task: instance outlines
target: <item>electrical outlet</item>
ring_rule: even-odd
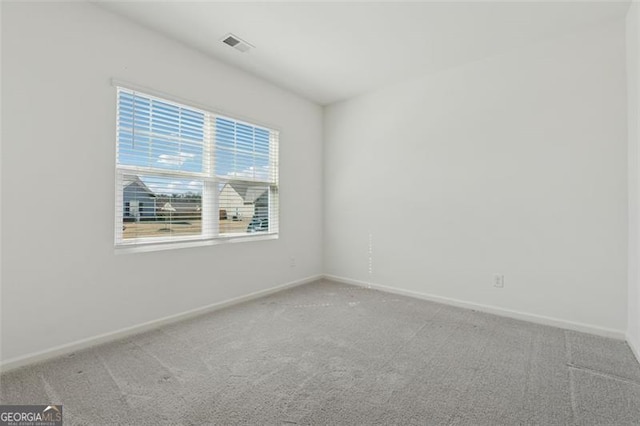
[[[500,274],[494,274],[494,278],[493,283],[494,287],[499,288],[503,288],[504,286],[504,275]]]
[[[296,261],[294,257],[291,257],[290,260],[290,267],[293,268],[296,266]]]

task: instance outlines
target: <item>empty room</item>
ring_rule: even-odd
[[[362,2],[1,1],[0,425],[640,425],[640,5],[631,1]]]

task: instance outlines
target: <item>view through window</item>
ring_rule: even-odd
[[[116,220],[116,245],[179,241],[278,233],[278,131],[124,88],[117,87]]]

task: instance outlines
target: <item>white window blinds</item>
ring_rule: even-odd
[[[124,88],[117,87],[116,210],[115,245],[125,245],[266,234],[278,234],[278,132],[270,129]]]

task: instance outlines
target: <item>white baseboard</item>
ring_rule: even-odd
[[[0,372],[5,372],[25,366],[61,356],[101,344],[121,339],[166,325],[205,314],[234,305],[262,297],[291,288],[322,279],[323,275],[316,275],[255,292],[243,296],[212,304],[181,313],[154,320],[122,329],[83,339],[34,353],[29,354],[4,361],[0,365]]]
[[[628,333],[626,336],[626,340],[628,345],[632,351],[636,358],[639,363],[640,363],[640,346],[636,346],[636,340],[632,338]]]
[[[244,302],[263,297],[287,289],[313,282],[323,278],[332,281],[362,287],[370,288],[389,293],[401,295],[489,313],[531,322],[546,325],[627,341],[636,358],[640,361],[640,349],[634,346],[628,336],[622,331],[532,314],[486,305],[385,286],[333,275],[316,275],[231,299],[202,307],[178,314],[147,322],[119,330],[80,340],[38,352],[25,355],[5,361],[0,364],[0,371],[4,372],[65,355],[77,351],[101,344],[121,339],[166,325],[198,316]]]
[[[386,292],[435,302],[484,312],[492,314],[565,329],[576,331],[622,340],[626,340],[626,336],[624,331],[612,329],[554,318],[487,305],[479,304],[462,300],[395,288],[348,278],[325,274],[323,278],[332,281],[362,287],[370,288]]]

